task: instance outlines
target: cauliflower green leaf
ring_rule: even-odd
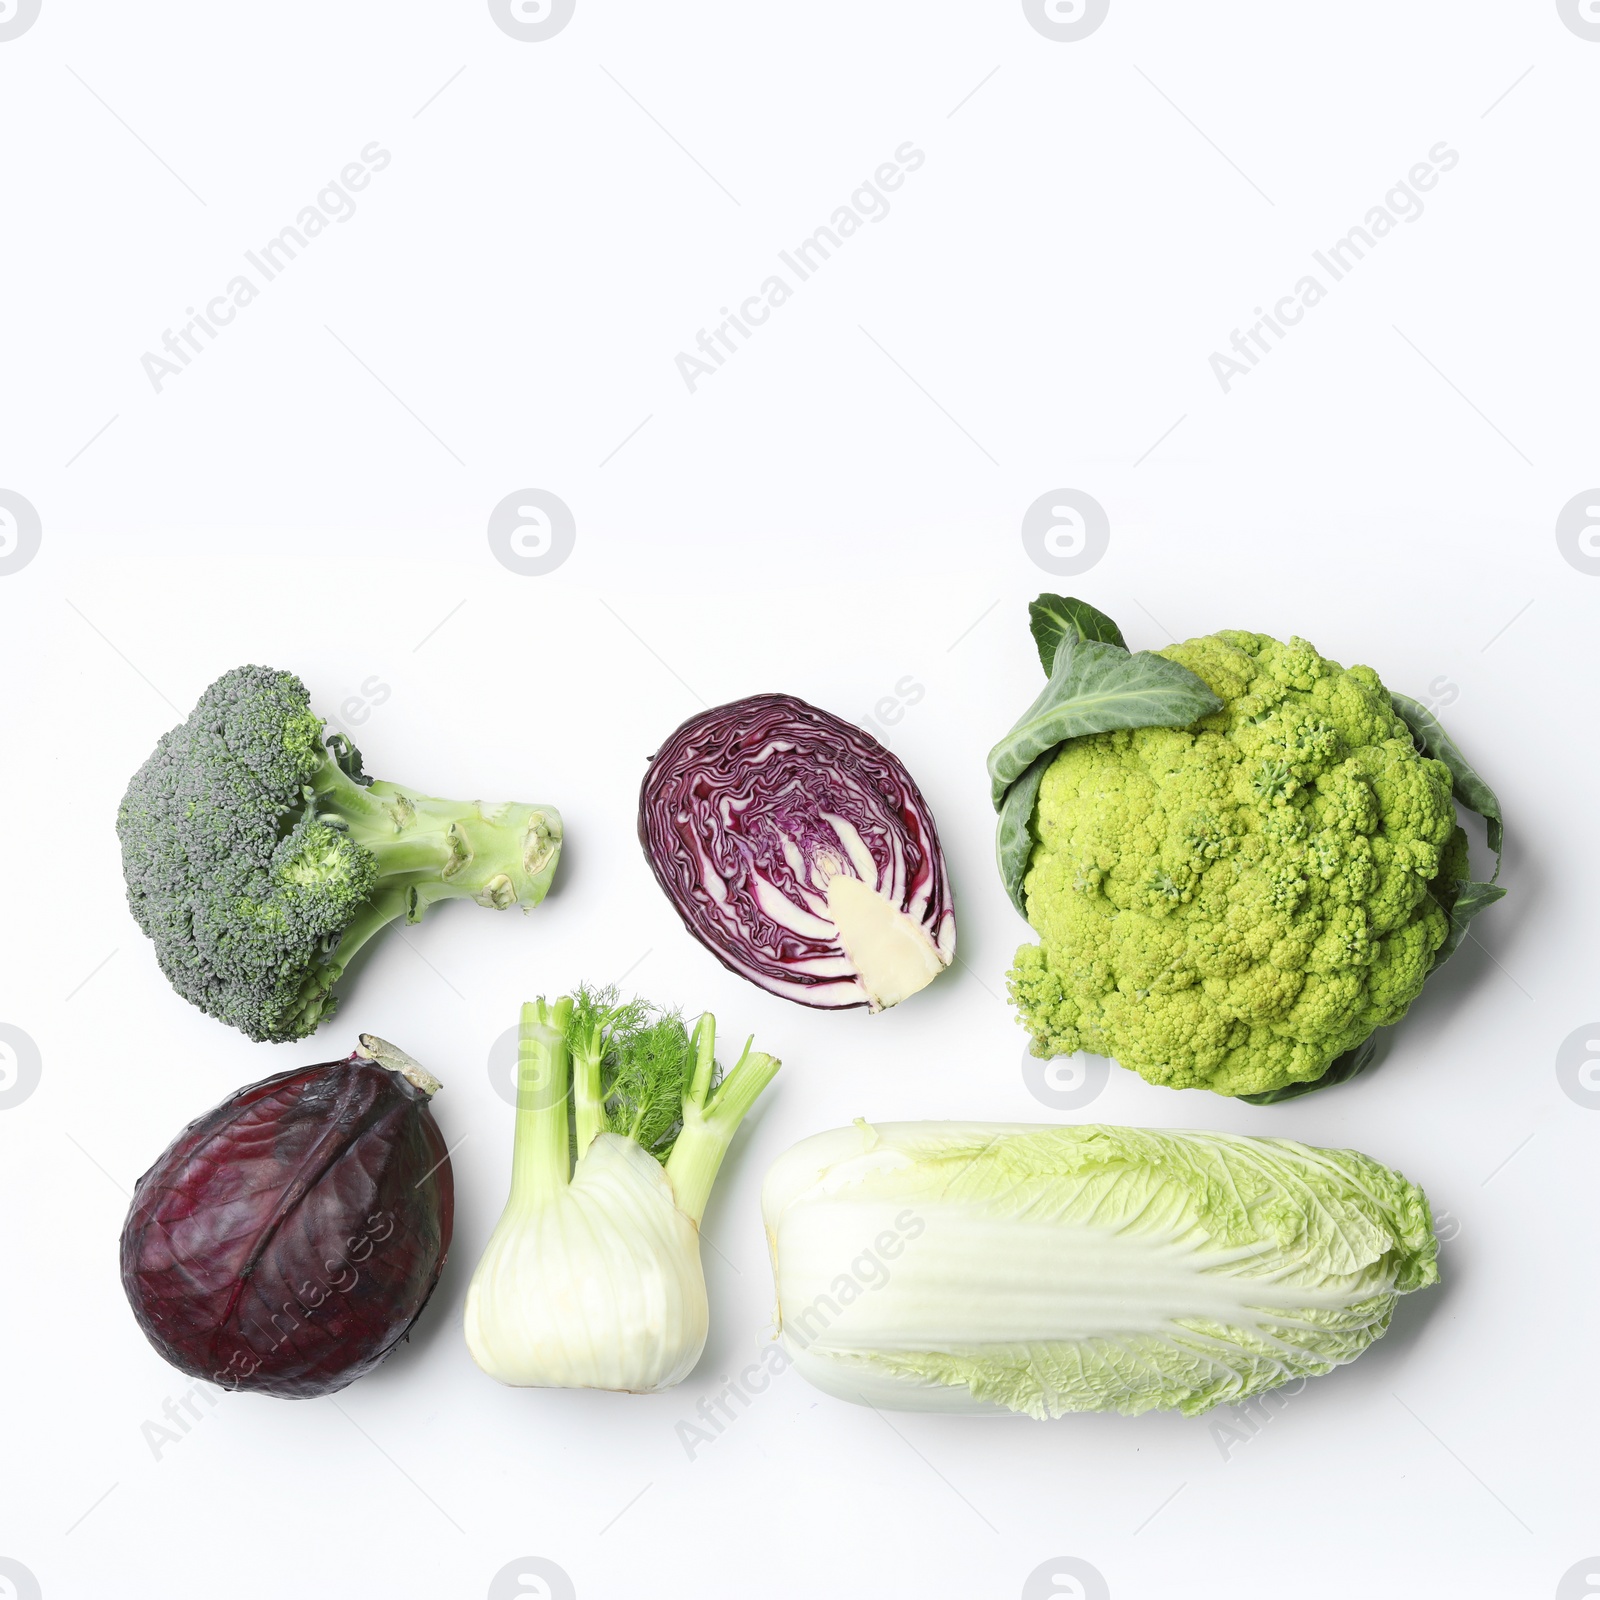
[[[1064,636],[1071,634],[1080,639],[1108,644],[1127,650],[1126,642],[1117,623],[1087,603],[1076,598],[1042,594],[1029,605],[1030,627],[1047,677],[1051,674],[1058,645]]]
[[[1496,858],[1494,873],[1488,883],[1456,879],[1451,899],[1441,901],[1450,920],[1450,931],[1434,962],[1435,967],[1453,953],[1466,933],[1468,923],[1485,907],[1504,896],[1505,890],[1498,883],[1503,853],[1503,818],[1496,794],[1467,761],[1427,706],[1400,694],[1391,692],[1391,702],[1410,729],[1419,747],[1428,755],[1444,763],[1452,774],[1453,796],[1459,805],[1485,818],[1488,844]]]
[[[1206,684],[1184,665],[1151,652],[1129,653],[1126,649],[1066,632],[1057,643],[1050,679],[1035,701],[989,755],[988,764],[997,809],[1007,788],[1039,755],[1068,739],[1115,729],[1184,725],[1221,708],[1221,702]]]

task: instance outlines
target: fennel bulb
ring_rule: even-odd
[[[872,1125],[862,1122],[803,1140],[774,1162],[763,1187],[763,1209],[776,1282],[780,1337],[798,1369],[824,1392],[882,1408],[1021,1412],[1042,1419],[1071,1411],[1177,1409],[1191,1416],[1353,1360],[1386,1330],[1398,1296],[1438,1281],[1431,1216],[1422,1190],[1364,1155],[1276,1139],[1088,1125],[1043,1127],[925,1122]]]
[[[779,1067],[778,1060],[747,1048],[724,1079],[715,1068],[715,1018],[703,1014],[691,1035],[677,1016],[657,1013],[639,1001],[619,1005],[612,991],[581,990],[577,996],[523,1005],[519,1035],[518,1100],[510,1197],[470,1282],[464,1314],[465,1341],[480,1368],[510,1385],[654,1392],[682,1382],[702,1354],[708,1327],[707,1297],[699,1249],[699,1224],[718,1170],[739,1124]]]

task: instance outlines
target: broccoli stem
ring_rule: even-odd
[[[573,1002],[566,996],[549,1006],[543,999],[522,1005],[519,1030],[518,1095],[514,1139],[510,1205],[540,1203],[566,1187],[570,1180],[568,1118],[570,1057],[566,1037]]]
[[[375,857],[381,878],[375,900],[396,887],[411,891],[408,919],[416,922],[428,905],[443,898],[469,898],[494,909],[537,906],[544,897],[554,873],[560,837],[558,821],[543,807],[523,804],[488,805],[434,798],[390,782],[356,783],[331,757],[323,762],[311,784],[319,817],[344,830]]]
[[[358,784],[329,756],[309,785],[318,816],[359,843],[376,860],[380,879],[366,903],[346,925],[335,946],[309,969],[287,1038],[310,1033],[335,1005],[329,994],[362,946],[398,919],[418,922],[430,904],[465,897],[492,909],[533,908],[543,899],[555,872],[561,836],[559,819],[545,807],[516,803],[499,805],[438,799],[383,780]]]
[[[709,1061],[714,1044],[714,1020],[707,1014],[696,1029],[697,1071],[684,1105],[682,1127],[664,1166],[679,1208],[698,1228],[723,1159],[742,1120],[780,1067],[778,1059],[752,1050],[748,1041],[740,1059],[706,1102],[711,1071],[698,1071],[698,1062]]]

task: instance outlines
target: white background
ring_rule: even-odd
[[[1594,984],[1597,579],[1557,551],[1557,512],[1600,477],[1596,456],[1594,122],[1600,54],[1547,3],[1301,6],[1120,0],[1087,40],[1050,42],[1015,3],[664,7],[592,0],[548,43],[513,41],[481,3],[146,7],[48,0],[36,25],[0,48],[0,484],[39,510],[40,552],[0,582],[5,757],[0,1019],[37,1042],[42,1082],[0,1117],[0,1363],[5,1389],[0,1555],[26,1566],[45,1596],[479,1595],[517,1557],[558,1562],[579,1596],[1014,1595],[1053,1556],[1092,1562],[1114,1597],[1548,1596],[1599,1544],[1593,1467],[1600,1118],[1557,1084],[1557,1046],[1600,1010]],[[995,880],[983,755],[1038,687],[1024,604],[1042,588],[1081,592],[1121,621],[1136,649],[1231,625],[1302,636],[1440,707],[1505,803],[1510,893],[1412,1011],[1381,1071],[1353,1085],[1271,1110],[1154,1088],[1119,1070],[1092,1108],[1052,1114],[1028,1097],[1002,977],[1024,929]],[[881,1419],[784,1378],[691,1461],[674,1426],[765,1343],[771,1296],[756,1200],[764,1167],[794,1139],[859,1115],[1203,1125],[1361,1148],[1418,1180],[1455,1223],[1441,1287],[1405,1302],[1385,1343],[1302,1393],[1226,1457],[1207,1418]],[[216,673],[247,659],[298,670],[325,713],[345,711],[372,770],[434,792],[553,802],[569,828],[557,892],[527,919],[453,905],[383,946],[315,1042],[256,1046],[178,1001],[125,911],[112,817],[127,776]],[[456,1247],[415,1339],[369,1379],[320,1402],[225,1396],[157,1459],[142,1428],[188,1386],[140,1337],[117,1284],[116,1242],[132,1184],[182,1124],[248,1080],[347,1051],[358,1028],[394,1037],[446,1080],[436,1113],[456,1152]],[[786,1063],[732,1155],[706,1219],[713,1330],[703,1363],[679,1391],[652,1397],[503,1390],[473,1367],[458,1331],[466,1281],[506,1190],[512,1121],[485,1064],[522,998],[624,973],[644,994],[715,1013]],[[861,721],[906,678],[922,692],[885,727],[937,812],[958,894],[961,966],[894,1013],[815,1015],[736,981],[683,933],[637,850],[632,809],[644,758],[699,705],[782,688]],[[909,139],[927,160],[868,224],[692,396],[673,360]],[[140,360],[375,139],[393,156],[358,201],[158,395]],[[1459,165],[1228,395],[1207,360],[1443,140]],[[1060,486],[1093,494],[1111,519],[1109,553],[1080,578],[1041,573],[1020,541],[1023,510]],[[489,510],[526,486],[560,495],[576,517],[576,551],[552,576],[514,574],[490,553]]]

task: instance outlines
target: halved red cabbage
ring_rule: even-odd
[[[690,930],[728,968],[778,996],[815,1008],[888,1007],[921,989],[953,960],[956,927],[948,876],[933,817],[903,763],[864,731],[791,695],[761,694],[712,709],[683,723],[654,756],[641,786],[638,834],[657,879]]]

